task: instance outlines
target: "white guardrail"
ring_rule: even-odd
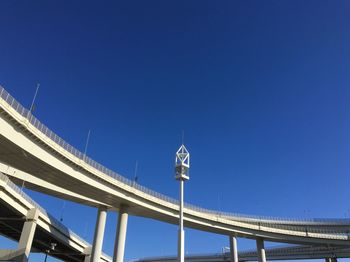
[[[210,214],[221,218],[243,222],[251,223],[263,227],[269,227],[281,229],[311,233],[323,233],[350,236],[350,231],[342,229],[336,230],[333,228],[323,228],[326,227],[339,226],[343,225],[347,227],[350,225],[350,219],[296,219],[261,216],[246,215],[235,213],[222,212],[203,208],[193,205],[185,203],[185,208],[195,211]],[[131,187],[133,187],[145,193],[173,204],[178,204],[178,200],[175,199],[162,194],[145,187],[109,169],[95,161],[77,149],[72,146],[39,121],[29,110],[24,107],[1,86],[0,87],[0,96],[4,101],[26,119],[43,134],[59,146],[92,167],[117,180]],[[322,228],[318,227],[319,225],[323,226]]]

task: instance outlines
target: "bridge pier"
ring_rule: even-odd
[[[258,257],[258,261],[261,262],[266,262],[266,257],[264,245],[264,240],[262,238],[258,238],[256,241]]]
[[[93,245],[92,244],[91,258],[91,262],[99,262],[100,260],[102,249],[104,233],[106,221],[107,212],[107,208],[105,207],[100,207],[98,210],[96,225],[95,229]]]
[[[90,246],[86,248],[85,247],[84,253],[85,255],[84,262],[90,262],[91,260],[91,255],[92,247]]]
[[[39,210],[35,208],[29,210],[26,217],[26,221],[23,226],[18,246],[18,250],[19,254],[14,260],[14,261],[19,262],[27,262],[29,257],[36,228],[38,218],[39,214]]]
[[[113,258],[113,262],[123,262],[124,260],[125,242],[126,238],[127,226],[128,218],[127,207],[125,206],[121,206],[119,210],[118,221],[115,242]]]
[[[91,260],[91,255],[85,255],[84,262],[90,262]]]
[[[230,250],[231,262],[238,262],[238,257],[237,244],[237,240],[235,236],[229,236],[230,244]]]

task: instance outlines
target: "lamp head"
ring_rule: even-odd
[[[182,144],[176,153],[175,162],[175,178],[178,180],[189,180],[188,172],[190,165],[190,155],[188,151],[184,145]]]

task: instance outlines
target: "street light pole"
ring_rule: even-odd
[[[179,181],[180,183],[180,189],[179,193],[180,197],[179,210],[179,218],[178,241],[178,256],[177,261],[180,262],[184,262],[184,240],[183,217],[184,194],[184,182],[188,180],[189,180],[188,171],[190,164],[190,155],[183,143],[176,153],[175,164],[175,179]]]

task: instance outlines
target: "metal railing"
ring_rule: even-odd
[[[286,230],[299,231],[299,232],[337,234],[349,236],[349,231],[335,230],[327,227],[343,225],[350,226],[350,219],[295,219],[261,216],[246,215],[235,213],[221,212],[207,209],[185,203],[184,205],[185,209],[213,215],[217,217],[238,222],[248,223],[256,226],[267,227]],[[28,120],[35,128],[56,144],[90,166],[118,181],[152,196],[172,204],[178,204],[178,200],[162,194],[145,187],[115,172],[100,164],[69,144],[43,124],[28,110],[13,98],[4,88],[0,86],[0,97],[13,109]],[[308,225],[317,225],[326,226],[323,229],[319,228],[311,227]]]
[[[308,253],[312,253],[314,254],[320,252],[335,252],[345,250],[349,250],[348,248],[340,246],[292,246],[288,245],[290,246],[281,246],[270,248],[266,248],[265,251],[267,255],[284,255],[299,254],[307,252]],[[257,250],[255,249],[251,249],[253,250],[248,250],[240,252],[241,257],[242,256],[252,256],[257,255]]]

